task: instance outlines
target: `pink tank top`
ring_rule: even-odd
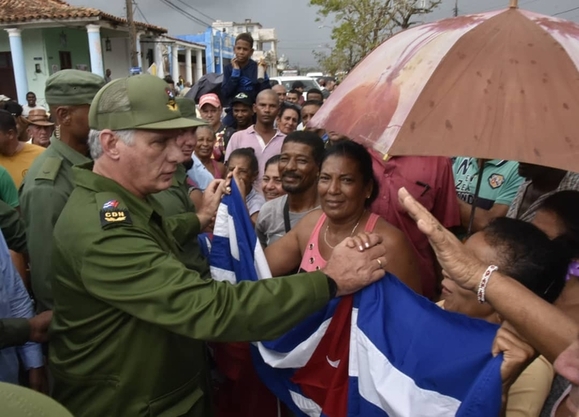
[[[319,234],[326,217],[327,216],[323,213],[320,217],[311,235],[306,247],[300,266],[300,270],[307,272],[321,269],[326,265],[327,261],[323,259],[319,251]],[[380,217],[371,212],[364,228],[364,232],[372,232],[377,222]]]

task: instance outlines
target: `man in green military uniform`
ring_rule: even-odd
[[[171,186],[167,189],[158,193],[154,194],[155,199],[160,203],[163,208],[163,214],[168,217],[189,212],[195,213],[195,207],[190,197],[190,186],[187,182],[187,171],[192,166],[186,167],[185,164],[193,162],[191,158],[193,152],[197,141],[195,132],[198,126],[207,125],[207,122],[196,117],[195,104],[193,100],[177,97],[175,100],[178,106],[182,116],[191,120],[192,127],[182,130],[176,141],[182,153],[181,162],[177,164],[176,171]],[[201,253],[198,241],[196,237],[186,241],[179,249],[179,258],[188,269],[193,269],[200,273],[202,276],[207,274],[209,270],[209,266],[207,261]]]
[[[88,162],[88,111],[93,98],[105,82],[103,78],[95,74],[77,70],[62,70],[49,77],[46,83],[45,96],[57,126],[56,131],[47,150],[38,157],[31,166],[20,189],[21,210],[27,229],[32,288],[37,302],[37,311],[52,310],[52,299],[51,288],[52,272],[51,268],[52,240],[54,226],[74,187],[71,166]]]
[[[55,380],[54,397],[78,417],[89,416],[211,416],[207,395],[206,362],[202,347],[203,340],[228,341],[264,340],[278,336],[327,303],[332,296],[349,294],[382,277],[385,251],[377,235],[349,238],[337,246],[323,271],[233,285],[213,280],[185,267],[177,258],[178,248],[185,241],[194,237],[214,216],[225,186],[225,180],[216,180],[205,190],[203,203],[197,214],[189,213],[164,218],[159,203],[150,195],[170,187],[182,153],[175,142],[180,130],[193,126],[190,120],[182,118],[172,93],[159,78],[149,75],[141,75],[109,82],[96,96],[91,107],[89,143],[94,163],[74,168],[76,185],[56,225],[54,233],[54,313],[49,363]]]

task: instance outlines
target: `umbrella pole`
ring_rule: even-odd
[[[477,206],[480,189],[482,182],[484,167],[485,162],[486,164],[486,159],[478,159],[478,165],[479,169],[478,172],[478,176],[473,200],[467,233],[467,237],[471,236],[472,229],[474,222],[475,217],[475,213]]]
[[[510,0],[510,3],[509,8],[518,8],[518,0]]]

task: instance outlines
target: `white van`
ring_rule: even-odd
[[[306,97],[306,92],[313,88],[321,90],[320,86],[315,79],[307,76],[282,76],[280,77],[270,77],[270,83],[272,87],[277,84],[281,84],[285,87],[288,92],[292,89],[292,84],[296,81],[300,81],[305,85],[303,94],[304,100]]]

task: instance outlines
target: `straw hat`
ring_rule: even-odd
[[[49,122],[49,117],[47,112],[43,109],[31,109],[28,114],[27,120],[29,124],[40,126],[54,126],[54,123]]]

